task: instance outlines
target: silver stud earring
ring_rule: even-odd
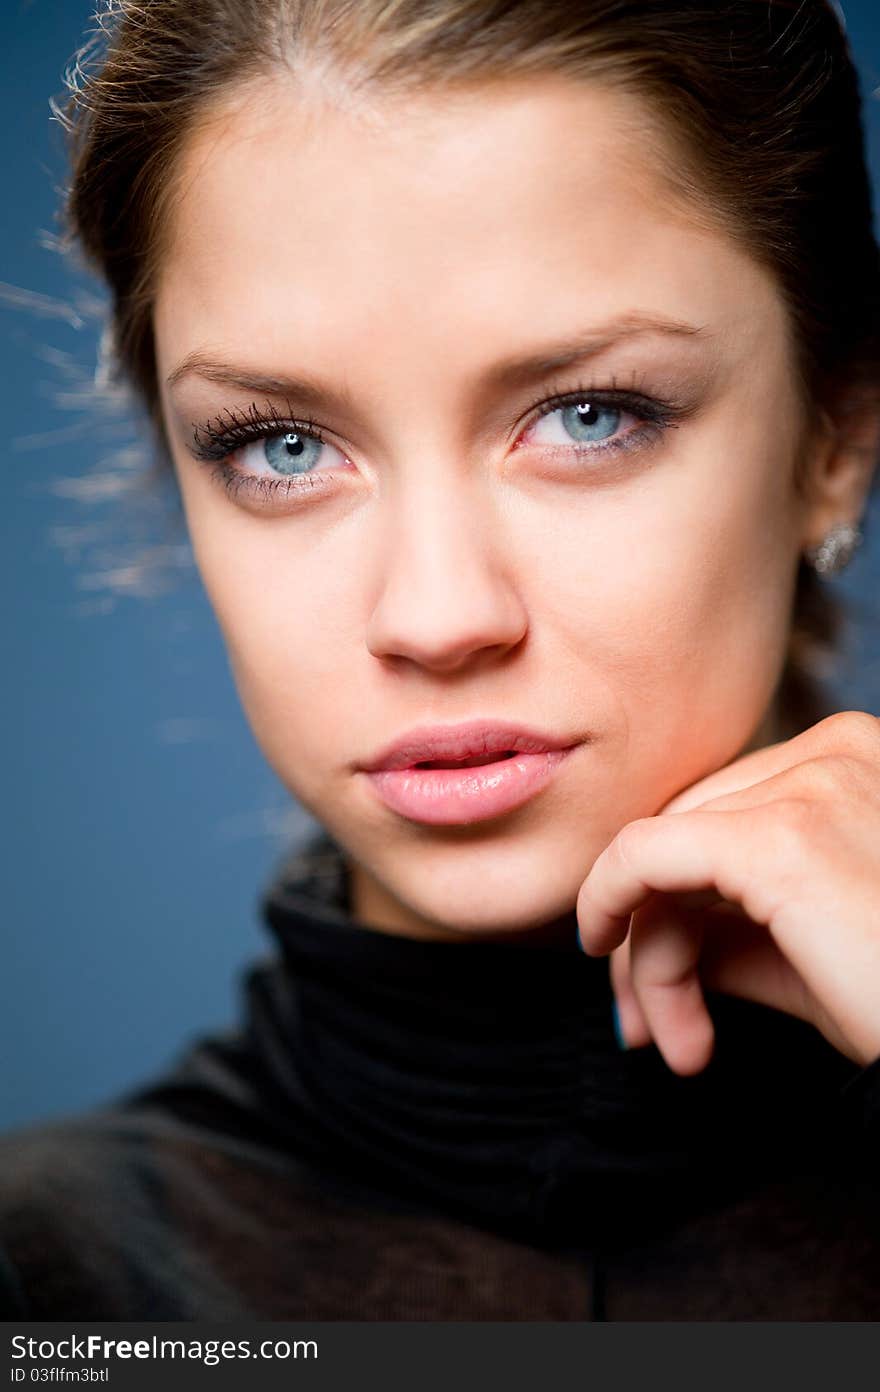
[[[807,549],[804,554],[807,561],[820,575],[834,575],[843,570],[850,562],[856,549],[863,542],[863,536],[859,528],[849,523],[836,523],[817,546]]]

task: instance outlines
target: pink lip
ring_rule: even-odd
[[[360,766],[369,772],[410,768],[420,762],[435,760],[458,760],[473,756],[500,754],[508,751],[533,754],[570,748],[575,741],[568,737],[561,738],[513,722],[493,721],[472,721],[456,725],[423,726],[413,729],[384,748],[372,760]]]
[[[412,820],[435,825],[470,823],[501,815],[522,806],[544,788],[578,741],[564,740],[506,722],[472,722],[466,725],[425,728],[413,731],[387,748],[363,770],[379,797],[392,810]],[[416,763],[435,760],[452,760],[507,752],[509,756],[480,765],[426,769],[415,768]]]

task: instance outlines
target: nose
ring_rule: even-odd
[[[368,622],[366,640],[370,654],[383,659],[405,659],[435,673],[450,674],[481,660],[497,660],[522,640],[527,628],[526,611],[512,582],[499,519],[483,495],[471,491],[458,479],[453,488],[448,482],[399,500],[384,530],[380,547],[380,591]]]

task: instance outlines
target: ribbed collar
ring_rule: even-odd
[[[607,960],[586,957],[576,945],[574,909],[568,935],[544,944],[414,940],[377,931],[351,918],[344,853],[321,828],[283,864],[261,903],[264,918],[279,947],[277,959],[251,967],[246,980],[247,1038],[262,1072],[272,1115],[294,1149],[324,1173],[386,1203],[412,1203],[469,1219],[529,1240],[574,1245],[595,1241],[605,1232],[669,1221],[679,1209],[697,1209],[724,1188],[746,1184],[751,1165],[764,1172],[798,1143],[804,1124],[802,1098],[787,1085],[813,1066],[815,1031],[760,1007],[719,997],[712,1008],[719,1040],[711,1067],[692,1079],[673,1076],[654,1047],[621,1052],[614,1037]],[[822,1071],[812,1074],[813,1097],[822,1086]]]

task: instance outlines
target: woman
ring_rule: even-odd
[[[414,0],[123,0],[104,16],[105,42],[72,77],[70,226],[111,288],[117,365],[146,404],[179,487],[200,572],[223,631],[244,709],[267,760],[323,831],[282,868],[264,903],[279,953],[249,971],[242,1027],[198,1042],[168,1074],[98,1110],[6,1136],[0,1165],[6,1306],[33,1318],[602,1319],[868,1319],[880,1312],[880,1222],[871,1123],[880,1095],[880,725],[869,712],[822,712],[804,667],[810,639],[829,629],[825,582],[857,545],[880,434],[880,280],[855,74],[835,10],[823,3],[420,3]]]

